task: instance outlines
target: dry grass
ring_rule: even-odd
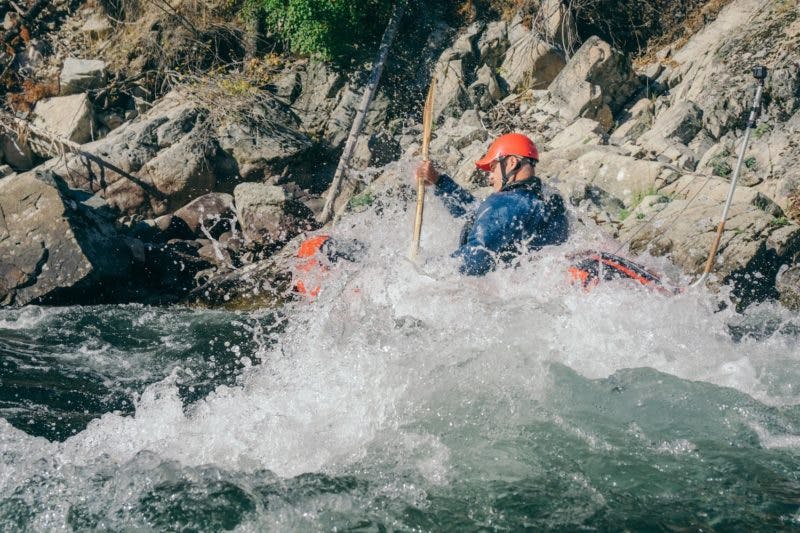
[[[38,82],[31,80],[24,80],[22,83],[22,91],[18,93],[7,94],[7,102],[14,111],[27,113],[31,111],[37,102],[41,99],[58,95],[59,91],[59,85],[57,81],[45,82]]]

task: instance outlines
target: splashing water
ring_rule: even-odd
[[[420,265],[406,260],[413,211],[411,204],[384,194],[380,217],[373,209],[339,222],[333,234],[366,242],[368,254],[357,264],[342,262],[333,265],[318,299],[292,303],[281,312],[237,313],[122,306],[47,309],[34,307],[0,312],[0,415],[0,523],[3,529],[79,529],[258,530],[625,529],[782,529],[798,527],[800,500],[800,350],[797,346],[797,315],[766,304],[740,315],[719,308],[716,295],[695,291],[669,298],[623,282],[605,284],[588,293],[566,283],[564,255],[600,243],[599,234],[576,224],[576,234],[566,246],[545,250],[482,278],[462,277],[449,254],[455,247],[459,226],[433,198],[427,204]]]

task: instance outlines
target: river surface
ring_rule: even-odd
[[[406,261],[413,204],[377,197],[380,207],[339,222],[335,232],[340,238],[359,237],[369,248],[359,264],[341,262],[331,267],[319,298],[249,313],[131,305],[58,308],[29,307],[0,313],[0,530],[351,531],[685,530],[732,531],[800,529],[800,317],[767,303],[737,314],[721,295],[698,289],[671,297],[617,281],[587,292],[566,283],[564,254],[591,246],[614,250],[597,232],[581,227],[566,246],[547,250],[479,279],[461,277],[449,256],[460,228],[431,197],[428,203],[420,263]],[[661,262],[644,257],[648,267],[665,270],[673,283],[687,283]]]

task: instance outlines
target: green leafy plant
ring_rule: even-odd
[[[626,220],[630,215],[630,210],[625,208],[623,208],[619,210],[618,215],[619,220],[622,221]]]
[[[373,193],[369,190],[367,190],[362,193],[354,196],[349,200],[349,208],[354,209],[370,206],[374,201]]]
[[[757,161],[755,157],[752,156],[744,160],[744,164],[747,169],[752,170],[756,170],[757,166]]]
[[[756,139],[760,139],[764,135],[771,131],[772,129],[771,125],[767,123],[760,123],[753,131],[753,137]]]
[[[730,151],[726,148],[709,160],[709,165],[712,169],[712,174],[721,177],[726,177],[730,175],[733,170],[727,159],[730,155]]]
[[[388,18],[392,4],[391,0],[247,0],[245,13],[250,16],[263,17],[268,31],[283,41],[292,52],[325,60],[352,58],[364,44],[378,40]]]
[[[775,227],[780,227],[785,226],[789,224],[789,219],[785,216],[781,216],[775,218],[770,221],[770,226]]]

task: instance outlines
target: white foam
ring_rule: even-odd
[[[421,419],[449,420],[457,425],[470,416],[502,417],[510,422],[528,419],[536,401],[550,394],[549,364],[560,363],[589,378],[603,378],[623,368],[650,367],[685,379],[706,381],[733,388],[774,403],[784,402],[760,378],[776,343],[734,342],[727,333],[726,321],[733,311],[716,312],[716,296],[700,292],[667,297],[630,284],[607,284],[587,293],[566,283],[564,256],[597,239],[585,233],[563,247],[546,249],[515,269],[501,269],[482,278],[462,277],[448,255],[455,245],[460,223],[452,219],[432,197],[426,209],[421,260],[417,266],[406,260],[413,213],[409,203],[389,202],[380,218],[372,212],[355,215],[336,228],[337,236],[359,238],[369,246],[366,258],[358,264],[340,263],[332,268],[318,300],[294,304],[288,312],[293,317],[277,344],[257,354],[263,363],[247,370],[236,387],[224,387],[184,410],[173,377],[149,387],[136,404],[135,416],[106,415],[56,449],[61,462],[88,465],[104,454],[121,464],[145,449],[187,465],[213,464],[229,470],[269,469],[283,476],[334,470],[362,461],[382,435],[403,435],[397,455],[431,483],[445,483],[448,477],[449,444],[438,442],[419,448],[428,435],[413,425]],[[800,361],[800,348],[785,342],[780,355],[785,359]],[[663,444],[665,452],[685,453],[692,445],[678,441]],[[480,399],[487,399],[485,411],[473,412]],[[592,433],[579,430],[592,443]]]

